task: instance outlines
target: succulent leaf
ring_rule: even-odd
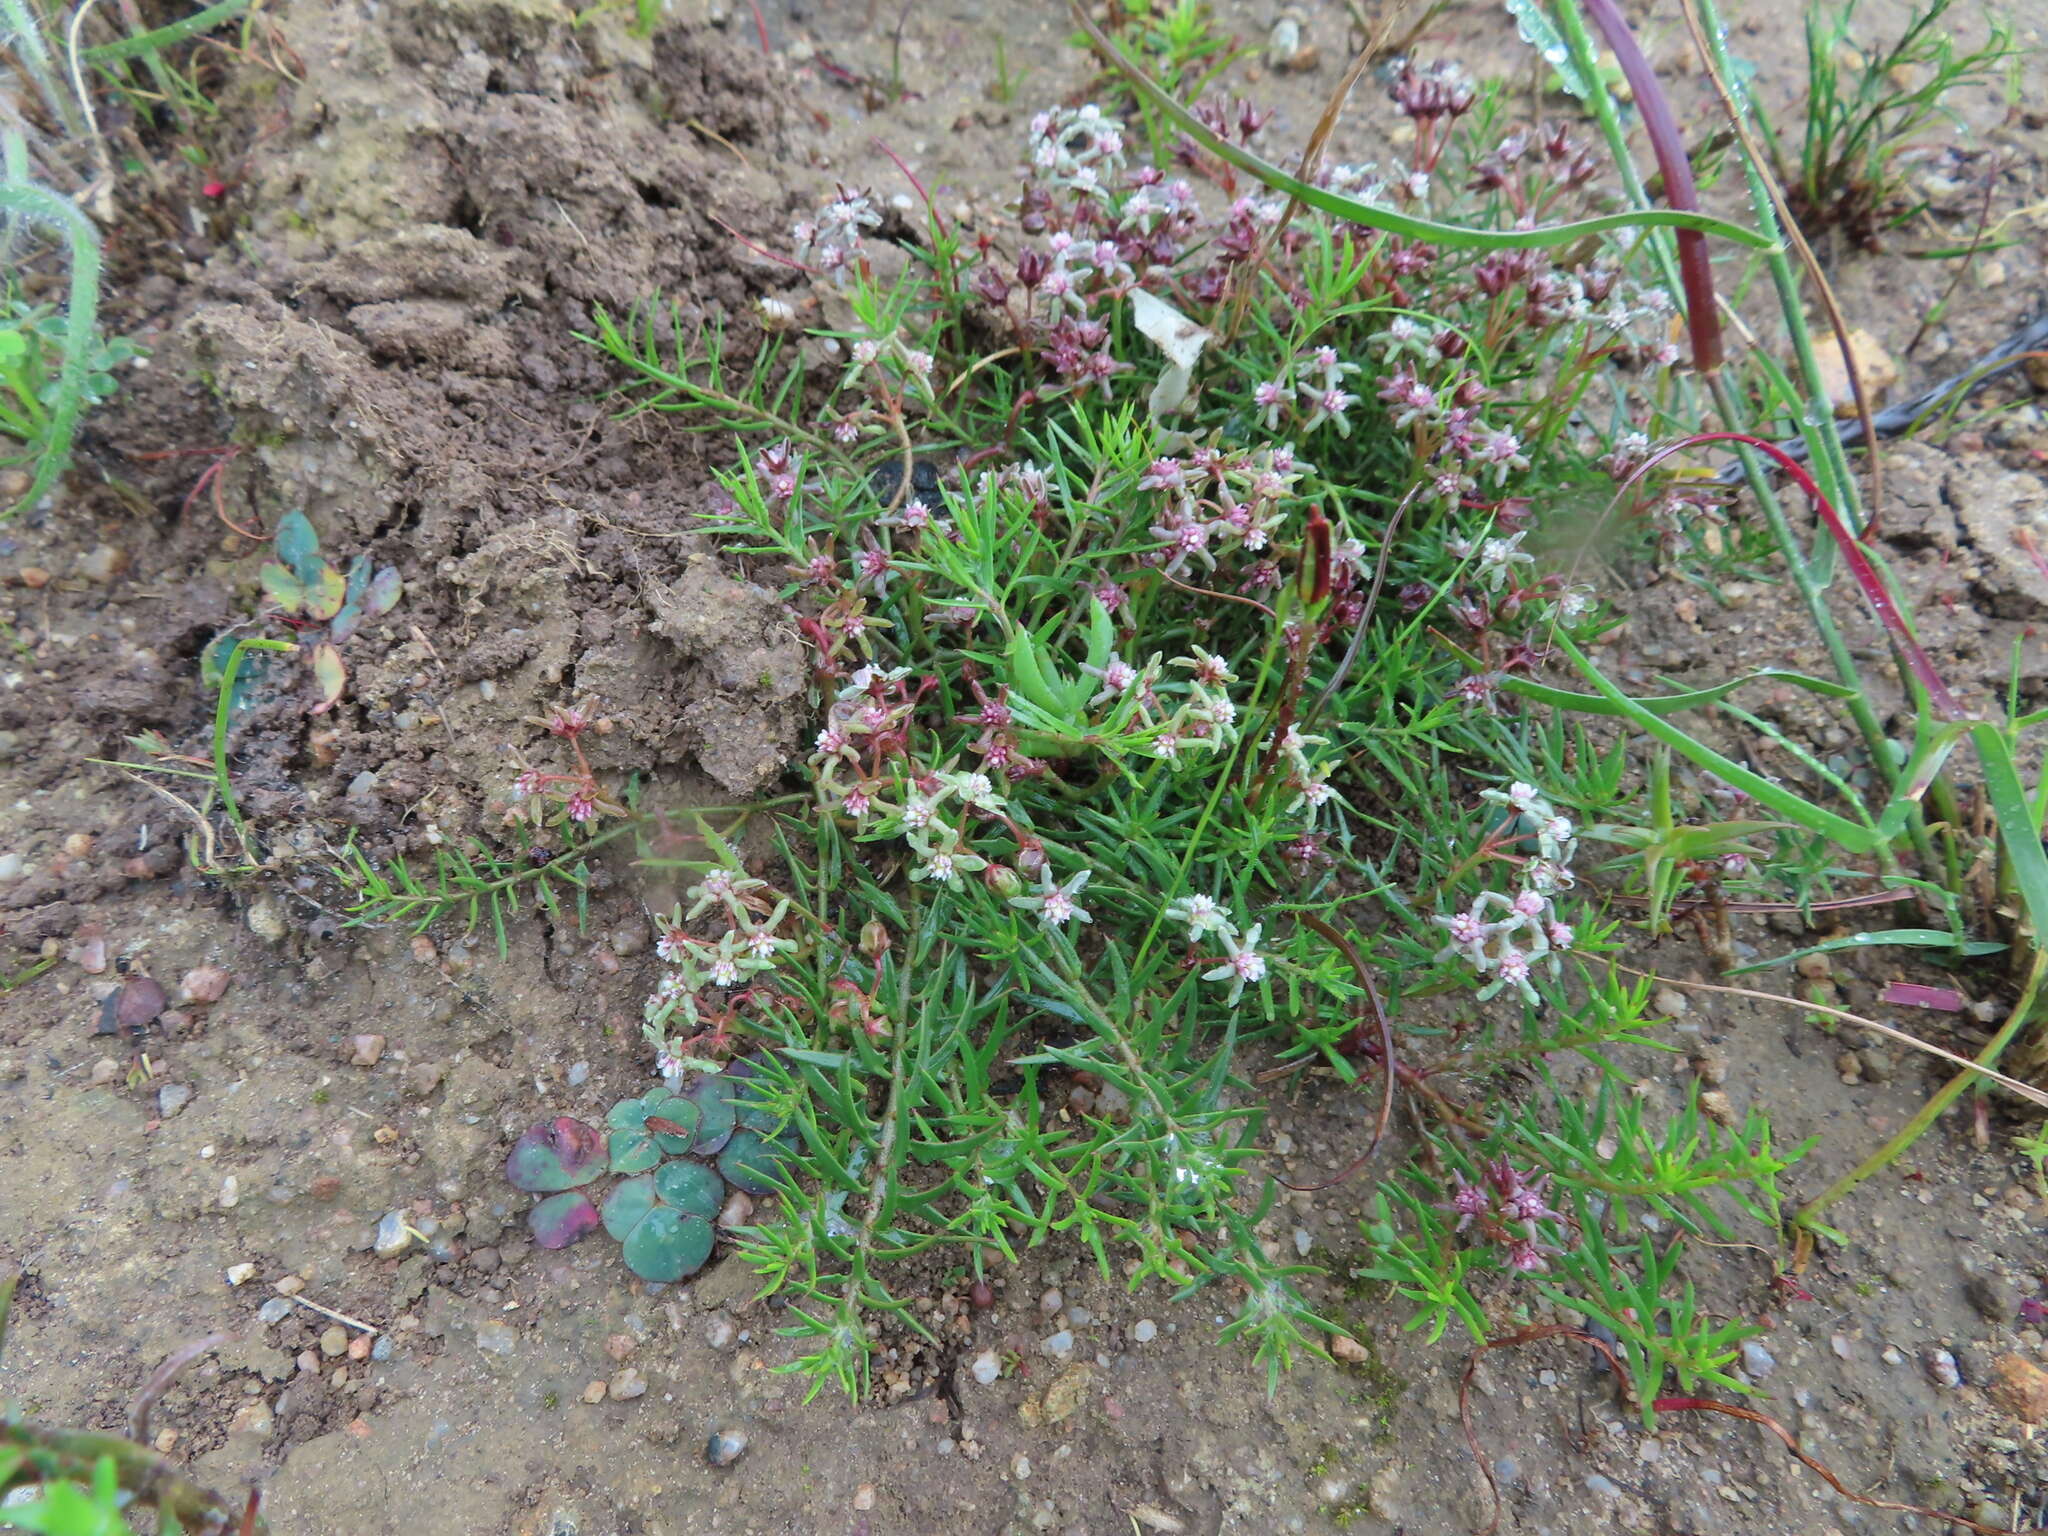
[[[621,1101],[607,1114],[607,1123],[615,1133],[610,1144],[614,1172],[638,1173],[653,1167],[663,1155],[679,1155],[689,1152],[698,1130],[699,1108],[688,1100],[660,1089],[640,1098]]]
[[[583,1193],[572,1190],[552,1195],[538,1203],[528,1214],[528,1223],[537,1245],[547,1249],[559,1249],[568,1246],[599,1225],[600,1217],[597,1209]]]
[[[643,1130],[615,1130],[609,1133],[608,1142],[609,1169],[613,1174],[632,1175],[645,1173],[656,1167],[662,1160],[662,1154],[653,1137]]]
[[[313,527],[302,511],[294,510],[281,517],[276,531],[274,545],[278,558],[295,575],[302,586],[310,588],[316,584],[323,564],[319,555],[319,540]]]
[[[311,714],[324,713],[338,702],[346,688],[347,670],[337,647],[329,641],[322,641],[312,648],[312,665],[320,700],[312,707]]]
[[[624,1180],[614,1187],[603,1206],[602,1217],[606,1231],[616,1240],[623,1242],[631,1232],[657,1205],[657,1195],[654,1178],[643,1176]]]
[[[290,570],[285,565],[275,562],[267,562],[259,569],[259,580],[264,596],[287,613],[296,613],[307,599],[305,589]]]
[[[704,1155],[716,1154],[724,1147],[735,1129],[736,1112],[733,1100],[735,1085],[725,1074],[709,1074],[696,1078],[685,1091],[685,1096],[699,1107],[701,1120],[692,1151]]]
[[[402,591],[401,577],[395,568],[387,566],[377,569],[368,586],[363,605],[367,616],[374,618],[383,616],[396,606]]]
[[[660,1283],[673,1282],[700,1269],[710,1255],[715,1235],[710,1224],[700,1217],[684,1214],[659,1204],[634,1227],[622,1244],[623,1256],[629,1270],[643,1279]]]
[[[684,1213],[698,1216],[707,1221],[714,1221],[725,1199],[725,1182],[716,1171],[704,1163],[686,1160],[675,1160],[665,1164],[654,1177],[655,1191],[663,1202]]]
[[[571,1189],[599,1177],[605,1170],[605,1143],[594,1127],[572,1117],[564,1116],[531,1127],[516,1143],[506,1162],[506,1178],[514,1187],[530,1193],[549,1193]]]

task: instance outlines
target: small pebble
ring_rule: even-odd
[[[585,1404],[595,1405],[604,1401],[608,1391],[607,1383],[602,1380],[591,1380],[581,1392],[581,1399]]]
[[[281,1296],[296,1296],[306,1288],[303,1277],[293,1274],[284,1276],[274,1283],[273,1289]]]
[[[242,1262],[229,1267],[225,1272],[228,1285],[238,1287],[253,1277],[257,1271],[254,1263]]]
[[[1830,1342],[1831,1350],[1836,1356],[1845,1360],[1851,1358],[1852,1352],[1852,1342],[1846,1335],[1839,1333],[1831,1335]]]
[[[374,1034],[360,1034],[352,1037],[353,1053],[349,1064],[358,1067],[374,1067],[380,1060],[386,1045],[386,1036]]]
[[[1347,1334],[1339,1334],[1333,1337],[1329,1346],[1331,1354],[1337,1359],[1353,1363],[1365,1363],[1369,1358],[1368,1353],[1358,1340]]]
[[[511,1326],[499,1321],[488,1321],[478,1325],[476,1332],[477,1347],[482,1351],[502,1355],[509,1355],[515,1348],[516,1339]]]
[[[568,1069],[567,1082],[570,1087],[580,1087],[589,1079],[590,1067],[588,1061],[578,1061]]]
[[[1948,1350],[1937,1348],[1928,1352],[1924,1358],[1926,1374],[1933,1383],[1943,1388],[1952,1389],[1960,1387],[1962,1380],[1958,1365],[1954,1357]]]
[[[322,1354],[331,1359],[340,1356],[346,1351],[349,1341],[347,1331],[338,1324],[329,1327],[321,1334],[320,1347]]]
[[[736,1335],[736,1327],[732,1320],[721,1312],[712,1315],[706,1324],[704,1335],[707,1343],[715,1349],[724,1349],[732,1344]]]
[[[614,1401],[629,1401],[643,1396],[647,1390],[647,1383],[639,1370],[629,1366],[615,1373],[609,1383],[609,1394]]]
[[[1314,1243],[1314,1238],[1308,1230],[1299,1227],[1293,1230],[1292,1239],[1298,1256],[1305,1258],[1309,1255]]]
[[[375,1340],[371,1350],[371,1357],[373,1361],[381,1362],[389,1359],[392,1352],[392,1345],[389,1336],[380,1335]]]
[[[394,1210],[385,1214],[378,1223],[373,1244],[376,1255],[383,1258],[395,1257],[405,1252],[413,1240],[413,1235],[402,1212]]]
[[[1767,1377],[1775,1370],[1777,1362],[1769,1350],[1758,1340],[1752,1339],[1744,1342],[1740,1349],[1744,1370],[1752,1380],[1761,1380]]]
[[[1055,1359],[1064,1360],[1070,1357],[1073,1351],[1075,1341],[1070,1331],[1063,1329],[1041,1340],[1040,1351]]]
[[[277,902],[266,896],[257,900],[248,910],[245,921],[251,932],[264,942],[275,943],[281,941],[290,929],[282,908]]]
[[[158,1092],[158,1109],[160,1118],[167,1120],[176,1116],[192,1098],[192,1088],[182,1084],[166,1084]]]
[[[259,1309],[257,1315],[260,1322],[266,1325],[273,1325],[282,1321],[295,1310],[289,1301],[280,1297],[275,1297],[265,1301]]]
[[[1012,1478],[1020,1481],[1029,1479],[1032,1474],[1032,1465],[1029,1456],[1020,1452],[1013,1457],[1010,1469]]]
[[[112,1057],[102,1057],[95,1062],[89,1076],[89,1085],[100,1086],[112,1083],[121,1075],[121,1063]]]
[[[208,1004],[219,1001],[230,983],[230,973],[218,965],[206,964],[185,972],[180,984],[179,997],[181,1002]]]
[[[1675,1018],[1687,1014],[1690,1010],[1689,1000],[1678,990],[1668,987],[1660,987],[1653,993],[1652,1002],[1655,1011],[1662,1015]]]
[[[1051,1288],[1043,1292],[1038,1303],[1041,1313],[1047,1317],[1055,1316],[1062,1310],[1064,1303],[1062,1292],[1056,1288]]]
[[[1001,1374],[1001,1362],[996,1351],[990,1349],[983,1351],[975,1357],[970,1366],[970,1372],[973,1378],[979,1385],[988,1386],[997,1381]]]
[[[852,1501],[853,1508],[858,1511],[872,1510],[876,1501],[876,1490],[873,1484],[865,1483],[858,1486]]]
[[[722,1429],[711,1433],[706,1448],[705,1459],[713,1467],[730,1467],[744,1454],[748,1446],[748,1437],[744,1432],[736,1429]]]
[[[359,1334],[349,1342],[346,1353],[349,1359],[359,1361],[369,1358],[372,1353],[375,1341],[369,1334]]]
[[[1132,1327],[1131,1336],[1136,1343],[1150,1343],[1157,1335],[1157,1324],[1149,1318],[1140,1320]]]
[[[237,1176],[229,1175],[223,1179],[218,1198],[219,1206],[224,1209],[233,1209],[239,1202],[239,1182]]]
[[[1887,1365],[1898,1365],[1904,1361],[1904,1354],[1894,1346],[1887,1346],[1881,1353],[1880,1359]]]
[[[1611,1498],[1620,1498],[1622,1490],[1613,1481],[1599,1474],[1591,1474],[1584,1479],[1584,1485],[1589,1492]]]
[[[1965,1285],[1965,1295],[1972,1306],[1988,1323],[2005,1324],[2011,1322],[2017,1314],[2019,1298],[2016,1290],[1997,1276],[1985,1272],[1970,1276]]]
[[[1085,1307],[1074,1305],[1067,1308],[1064,1315],[1066,1322],[1074,1327],[1085,1327],[1091,1324],[1094,1319],[1091,1311]]]

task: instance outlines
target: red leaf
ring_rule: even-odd
[[[1915,1007],[1953,1013],[1961,1012],[1967,1004],[1965,998],[1955,989],[1894,981],[1886,986],[1879,1000],[1893,1006]]]

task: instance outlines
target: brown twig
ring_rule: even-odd
[[[1372,974],[1348,936],[1314,914],[1298,913],[1299,921],[1340,949],[1360,980],[1376,1022],[1381,1052],[1382,1089],[1379,1110],[1373,1134],[1366,1149],[1343,1170],[1322,1184],[1296,1185],[1284,1180],[1277,1181],[1295,1191],[1317,1191],[1345,1182],[1365,1166],[1375,1154],[1389,1128],[1394,1104],[1396,1067],[1392,1027]]]
[[[128,1413],[130,1438],[139,1443],[147,1443],[149,1420],[152,1409],[182,1370],[194,1360],[231,1339],[233,1335],[224,1331],[217,1331],[180,1347],[169,1355],[132,1399]]]
[[[1714,992],[1778,1003],[1805,1011],[1825,1014],[1882,1035],[1977,1074],[2039,1106],[2048,1108],[2048,1094],[1984,1065],[1878,1021],[1826,1005],[1761,990],[1677,979],[1614,962],[1615,968],[1649,980],[1691,990]]]

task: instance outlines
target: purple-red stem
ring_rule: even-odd
[[[1689,212],[1700,212],[1696,186],[1682,135],[1662,87],[1615,0],[1583,0],[1584,8],[1614,54],[1633,95],[1662,174],[1666,201],[1672,209]],[[1716,298],[1706,240],[1700,230],[1676,230],[1677,251],[1695,369],[1703,374],[1717,372],[1724,358]]]
[[[1651,463],[1687,446],[1720,441],[1743,443],[1773,458],[1801,489],[1823,521],[1865,597],[1936,706],[1950,721],[1967,718],[1906,624],[1902,614],[1862,545],[1804,467],[1778,446],[1748,434],[1728,432],[1704,432],[1688,436],[1653,456]]]

